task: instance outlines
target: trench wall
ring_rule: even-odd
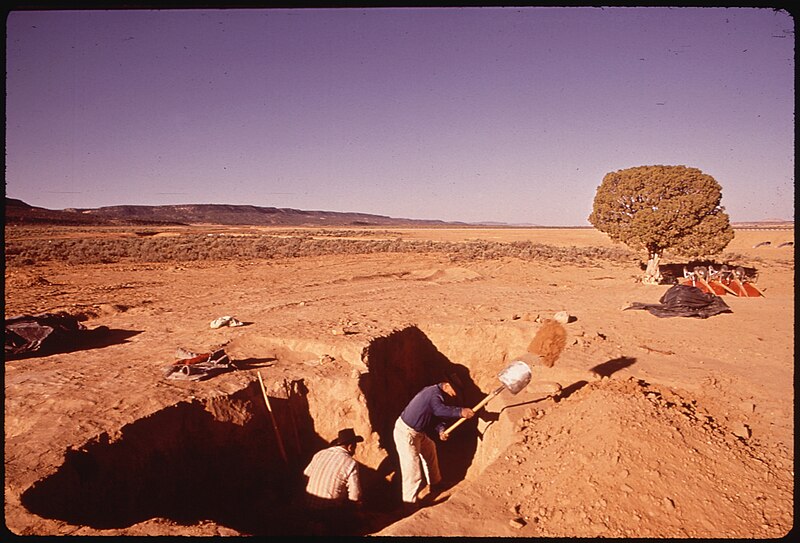
[[[20,496],[22,505],[36,515],[98,530],[127,527],[156,517],[186,525],[209,520],[246,534],[297,535],[308,533],[308,520],[302,510],[303,469],[315,452],[327,445],[341,427],[352,427],[366,439],[355,456],[360,463],[366,498],[376,512],[393,511],[399,503],[400,494],[392,436],[394,421],[416,391],[447,376],[459,384],[458,404],[475,405],[485,394],[473,381],[469,368],[448,359],[419,328],[408,327],[374,339],[364,347],[359,364],[369,371],[347,371],[347,364],[329,373],[271,383],[267,388],[277,432],[271,421],[257,380],[232,395],[180,402],[122,428],[113,437],[106,433],[65,452],[63,464],[50,476],[37,482]],[[492,422],[471,419],[447,441],[438,446],[444,478],[458,482],[464,479],[477,461],[484,466],[499,453],[503,445],[494,439],[490,455],[480,454],[480,436]],[[364,526],[364,533],[373,533],[384,526]]]
[[[114,440],[106,433],[80,446],[66,450],[63,465],[52,475],[38,482],[22,494],[21,503],[38,516],[99,529],[120,528],[158,517],[186,524],[208,519],[246,531],[254,527],[255,515],[248,515],[245,509],[262,512],[282,503],[292,482],[283,469],[257,469],[261,466],[281,466],[283,462],[275,438],[264,417],[255,415],[260,392],[257,382],[229,397],[178,403],[124,427]]]

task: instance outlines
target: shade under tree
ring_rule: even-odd
[[[608,235],[612,240],[624,243],[634,250],[647,250],[648,264],[643,280],[648,283],[658,283],[661,279],[658,264],[665,250],[690,258],[702,258],[720,253],[735,236],[727,214],[721,204],[721,186],[714,178],[698,169],[684,166],[653,165],[628,168],[607,173],[597,190],[589,220],[594,227]]]

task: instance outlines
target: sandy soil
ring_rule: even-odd
[[[310,521],[298,506],[298,476],[310,456],[347,425],[367,438],[358,451],[368,500],[359,533],[396,536],[633,537],[775,538],[788,534],[794,523],[794,249],[777,245],[795,238],[792,230],[742,230],[727,249],[758,269],[763,298],[724,297],[732,312],[707,318],[658,318],[645,311],[623,311],[632,302],[656,303],[669,286],[638,283],[639,267],[601,262],[583,266],[512,259],[454,262],[440,254],[370,254],[260,261],[27,266],[5,271],[5,316],[61,310],[84,315],[87,328],[109,327],[105,341],[66,352],[5,362],[5,523],[10,533],[27,535],[267,535],[319,533],[324,528]],[[473,405],[498,386],[497,373],[525,351],[542,321],[563,310],[571,314],[565,351],[553,367],[533,366],[533,382],[516,396],[504,390],[474,420],[461,426],[439,450],[448,488],[411,515],[397,512],[399,495],[389,427],[409,397],[444,368],[464,377],[463,404]],[[610,246],[608,238],[593,230],[523,229],[395,230],[392,235],[406,239],[533,241],[561,246]],[[239,369],[201,381],[170,380],[163,376],[179,348],[201,353],[222,346]],[[208,324],[222,315],[234,316],[245,326],[213,329]],[[273,426],[257,378],[261,374],[276,422]],[[546,382],[559,382],[563,393],[548,396]]]

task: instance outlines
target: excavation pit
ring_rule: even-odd
[[[271,420],[256,373],[245,387],[229,395],[181,401],[127,425],[114,433],[105,433],[65,452],[62,465],[26,490],[21,497],[22,505],[38,516],[96,530],[123,530],[137,524],[154,521],[188,526],[210,522],[246,535],[372,534],[401,519],[399,477],[392,439],[393,423],[409,399],[421,388],[447,375],[460,384],[459,404],[472,406],[486,395],[471,381],[469,368],[450,362],[417,327],[408,327],[370,341],[362,352],[360,363],[369,369],[363,373],[321,371],[275,383],[268,390],[269,403],[275,423]],[[340,526],[314,526],[303,506],[304,468],[314,453],[324,447],[342,427],[352,427],[366,438],[357,451],[366,506],[362,524],[347,532]],[[437,444],[444,480],[453,486],[489,460],[479,453],[478,417],[464,424],[447,442]],[[493,442],[493,449],[504,448],[505,444]]]

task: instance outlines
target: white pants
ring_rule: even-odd
[[[418,432],[406,425],[399,416],[394,427],[393,436],[398,456],[402,481],[402,500],[406,503],[414,503],[417,499],[417,494],[420,489],[423,478],[423,473],[429,485],[437,484],[441,479],[435,442],[423,432]]]

